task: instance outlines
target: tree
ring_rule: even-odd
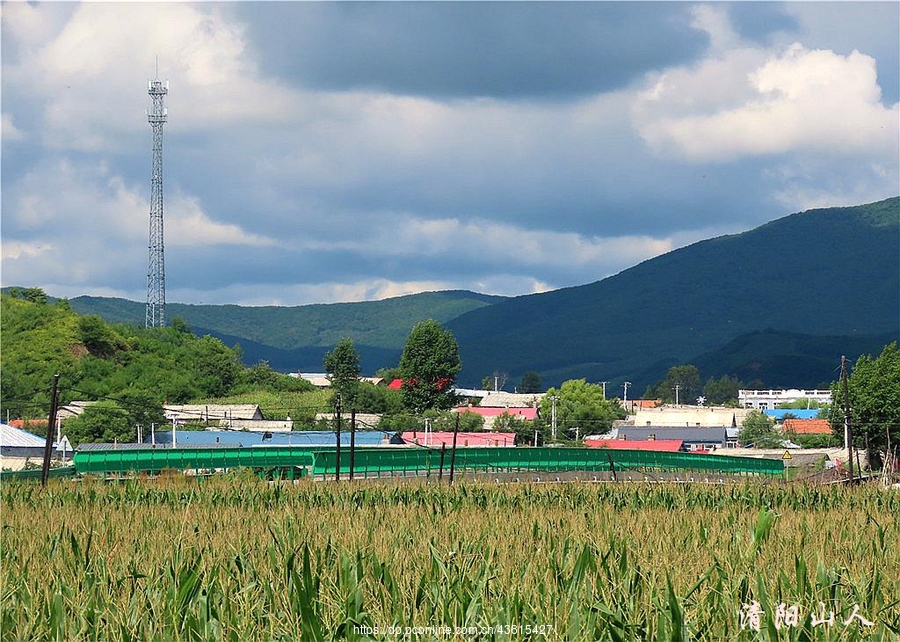
[[[152,392],[134,389],[128,389],[119,395],[119,406],[125,410],[127,422],[131,428],[138,425],[142,425],[144,434],[150,434],[151,423],[158,426],[166,423],[165,411],[159,399]]]
[[[574,436],[575,427],[579,428],[580,435],[601,434],[609,431],[614,420],[625,418],[626,414],[618,400],[605,400],[602,385],[587,383],[585,379],[565,381],[559,389],[550,388],[542,398],[540,411],[542,420],[546,425],[551,425],[553,409],[553,398],[557,397],[556,404],[557,428],[559,434],[571,432]]]
[[[209,397],[218,397],[225,396],[236,382],[243,369],[237,354],[234,350],[227,347],[218,339],[208,335],[191,342],[189,350],[197,376],[200,396]]]
[[[870,452],[884,450],[889,436],[892,448],[900,442],[900,352],[895,342],[884,347],[880,356],[874,359],[869,355],[862,355],[854,365],[848,379],[851,414],[851,424],[854,447],[864,448],[868,445]],[[843,418],[844,396],[842,384],[839,380],[832,385],[834,426],[836,433],[843,434]]]
[[[410,410],[420,413],[427,409],[447,409],[453,406],[455,398],[452,389],[457,375],[461,368],[458,344],[453,334],[435,320],[427,320],[417,324],[411,331],[406,342],[399,365],[403,383],[404,405]]]
[[[74,448],[81,443],[102,442],[106,443],[116,441],[130,442],[136,439],[136,428],[131,424],[129,415],[123,407],[112,401],[101,401],[88,407],[80,414],[65,421],[61,431],[67,436]]]
[[[48,298],[45,292],[40,288],[32,287],[21,290],[21,297],[26,300],[38,304],[45,304],[48,302]]]
[[[756,448],[777,448],[781,446],[783,442],[775,427],[774,421],[759,410],[753,410],[748,414],[743,423],[739,435],[739,440],[742,446],[752,446]]]
[[[332,405],[337,411],[339,405],[348,410],[356,408],[355,402],[359,386],[360,364],[359,355],[351,339],[343,338],[338,343],[333,350],[326,354],[324,360],[324,367],[333,388]]]
[[[670,367],[665,379],[649,387],[645,396],[661,399],[664,403],[674,403],[676,399],[676,386],[677,388],[677,400],[679,404],[694,404],[701,391],[700,377],[698,369],[692,365],[682,365]]]
[[[127,351],[129,347],[124,338],[103,321],[101,317],[96,315],[87,315],[78,318],[78,326],[82,342],[87,350],[93,355],[99,358],[108,359],[115,357],[117,353]]]
[[[518,390],[521,393],[537,393],[541,391],[542,385],[542,380],[540,376],[537,372],[529,370],[530,371],[525,372],[520,382]]]
[[[478,432],[484,430],[484,417],[473,412],[462,412],[458,414],[454,412],[443,412],[435,413],[431,410],[428,414],[434,414],[432,421],[432,428],[437,431],[453,431],[456,426],[457,416],[459,421],[458,428],[459,432]]]
[[[708,404],[715,405],[736,404],[738,400],[738,392],[743,386],[742,382],[738,379],[724,374],[721,378],[717,379],[709,378],[703,388],[703,394]]]

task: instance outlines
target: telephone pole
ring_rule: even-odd
[[[845,446],[848,452],[848,467],[851,483],[854,479],[853,454],[851,420],[851,411],[849,395],[848,377],[846,360],[846,356],[842,356],[841,361],[841,376],[844,399],[844,434]]]

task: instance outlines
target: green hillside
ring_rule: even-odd
[[[854,336],[898,332],[900,308],[900,199],[896,198],[856,207],[813,210],[788,216],[747,232],[700,242],[645,262],[597,283],[540,294],[520,297],[465,314],[449,323],[459,342],[464,366],[459,382],[469,385],[495,369],[508,373],[513,381],[527,370],[538,370],[547,386],[573,377],[617,382],[636,379],[660,363],[685,363],[695,356],[716,350],[740,335],[768,328],[812,335]]]
[[[239,362],[237,353],[213,337],[198,337],[182,328],[145,328],[123,324],[108,324],[96,315],[79,316],[66,301],[51,302],[42,296],[22,297],[19,292],[0,295],[0,325],[3,341],[0,381],[0,412],[13,418],[47,417],[53,375],[60,374],[60,401],[64,404],[74,400],[106,400],[113,396],[127,410],[161,404],[165,400],[175,404],[245,392],[273,390],[303,391],[312,388],[306,381],[274,373],[262,367],[246,369]],[[41,290],[29,289],[32,294]]]

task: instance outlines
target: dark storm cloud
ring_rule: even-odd
[[[634,3],[508,3],[504,2],[450,3],[364,3],[252,3],[236,5],[241,17],[247,21],[265,71],[295,78],[309,87],[328,90],[366,89],[443,98],[481,96],[517,98],[568,96],[607,91],[623,87],[646,72],[664,65],[687,63],[702,53],[707,41],[705,34],[685,28],[690,21],[689,4],[644,2]]]

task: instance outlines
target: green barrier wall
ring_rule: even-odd
[[[247,467],[251,468],[292,470],[296,468],[309,469],[313,464],[312,452],[307,448],[285,447],[268,447],[264,448],[192,448],[100,450],[76,451],[72,461],[79,474],[95,473],[104,474],[135,472],[159,472],[166,469],[179,470],[213,471]]]
[[[457,448],[454,467],[456,472],[607,471],[648,470],[677,472],[681,471],[747,475],[782,476],[784,468],[781,460],[701,454],[579,448]],[[397,448],[357,449],[354,461],[354,474],[362,477],[407,471],[416,471],[437,475],[441,469],[441,450],[434,449],[401,447]],[[322,449],[313,453],[314,461],[313,474],[327,477],[335,474],[336,463],[334,449]],[[341,474],[349,474],[349,454],[344,448],[341,459]],[[447,449],[444,456],[443,472],[448,475],[451,463],[451,451]]]
[[[456,472],[610,471],[680,471],[737,475],[782,476],[784,468],[781,460],[701,454],[579,448],[457,448],[454,468]],[[334,476],[336,471],[336,452],[334,448],[276,447],[251,448],[199,448],[98,450],[76,451],[73,461],[78,473],[117,474],[131,472],[158,472],[165,469],[207,471],[246,467],[261,469],[301,470],[325,477]],[[441,469],[441,450],[412,447],[360,447],[354,452],[354,476],[367,477],[404,472],[438,475]],[[340,475],[349,475],[350,453],[348,448],[341,448]],[[452,456],[450,448],[444,451],[443,473],[449,474]]]
[[[21,480],[35,480],[40,481],[42,477],[42,468],[16,471],[6,471],[0,472],[0,480],[4,481]],[[74,466],[64,466],[64,467],[49,468],[48,478],[54,478],[75,476],[76,470]]]

